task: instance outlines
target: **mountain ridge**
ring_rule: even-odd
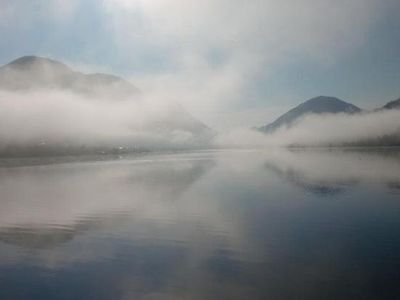
[[[361,108],[349,103],[335,97],[327,96],[319,96],[310,99],[298,105],[279,117],[273,122],[258,128],[258,130],[266,133],[270,133],[284,126],[289,127],[293,125],[296,120],[305,115],[310,113],[314,114],[329,113],[346,113],[351,114],[361,112]]]
[[[100,97],[114,95],[121,99],[128,98],[135,94],[139,94],[139,89],[129,82],[122,78],[114,75],[102,73],[91,73],[87,74],[74,70],[62,62],[52,59],[30,55],[18,58],[0,67],[0,89],[12,91],[27,91],[41,89],[49,89],[66,90],[87,96]]]
[[[119,153],[139,149],[139,151],[160,148],[189,147],[193,146],[199,148],[208,143],[215,133],[212,129],[189,113],[183,106],[176,102],[168,102],[158,111],[154,112],[150,109],[146,109],[142,121],[135,123],[136,109],[143,109],[142,104],[148,100],[133,84],[122,78],[111,74],[99,73],[86,74],[76,70],[59,61],[37,56],[22,56],[0,67],[0,90],[18,94],[16,99],[23,97],[30,97],[30,92],[42,92],[44,96],[50,91],[75,93],[79,100],[88,101],[105,100],[111,109],[116,101],[126,101],[126,108],[132,111],[132,123],[130,123],[128,111],[127,121],[115,120],[115,122],[126,122],[127,130],[133,133],[138,132],[134,140],[128,135],[110,143],[106,141],[88,143],[87,141],[68,141],[58,140],[54,142],[40,135],[33,142],[29,141],[27,145],[20,145],[13,142],[7,143],[0,141],[0,156],[14,155],[46,155],[53,154],[60,155],[85,153]],[[7,93],[6,98],[11,97]]]
[[[400,98],[396,99],[398,100],[394,100],[389,102],[382,107],[382,109],[400,109]]]

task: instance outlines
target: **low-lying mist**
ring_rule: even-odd
[[[140,149],[188,148],[198,147],[206,141],[203,131],[210,130],[193,118],[178,104],[160,101],[156,103],[149,97],[136,97],[130,100],[108,99],[94,99],[70,92],[51,90],[38,90],[26,92],[0,92],[0,152],[17,151],[25,148],[28,152],[40,148],[44,149],[66,147],[82,149],[86,147],[90,148],[103,147],[115,148],[120,150],[124,148]]]
[[[291,126],[278,128],[274,133],[265,134],[256,130],[246,129],[233,131],[218,137],[215,142],[218,145],[224,147],[240,147],[295,146],[352,146],[387,146],[400,145],[400,110],[379,110],[379,111],[350,114],[343,113],[335,114],[309,114],[295,121]]]
[[[31,155],[38,153],[45,155],[54,152],[64,154],[77,154],[96,151],[100,153],[110,151],[125,152],[144,150],[209,148],[235,148],[305,146],[371,146],[400,145],[400,110],[383,110],[353,114],[309,114],[299,119],[289,127],[283,127],[270,134],[266,134],[250,129],[235,130],[217,135],[210,129],[187,113],[180,105],[167,100],[151,97],[151,93],[144,93],[127,100],[113,99],[96,99],[70,92],[55,90],[38,90],[21,92],[0,92],[0,154]]]

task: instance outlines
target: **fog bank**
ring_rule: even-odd
[[[146,150],[206,148],[214,147],[235,148],[303,146],[329,146],[360,145],[367,146],[400,145],[400,110],[383,110],[350,115],[346,114],[311,114],[298,119],[291,127],[283,127],[270,134],[266,134],[250,129],[240,129],[217,135],[213,131],[190,115],[179,105],[168,100],[163,101],[159,94],[144,93],[128,100],[98,99],[88,98],[71,92],[50,90],[37,90],[26,92],[0,92],[0,151],[14,153],[15,148],[27,148],[26,153],[30,155],[33,148],[59,147],[86,148],[106,147],[119,150],[134,151],[139,149]]]
[[[166,148],[181,148],[196,147],[204,144],[203,133],[209,129],[185,112],[182,107],[175,103],[158,101],[147,97],[138,97],[124,101],[109,99],[90,99],[80,95],[63,91],[47,90],[39,90],[27,92],[0,92],[0,151],[12,147],[36,147],[57,146],[80,147],[137,147],[153,149]]]
[[[368,112],[357,114],[310,114],[296,120],[292,126],[288,127],[282,127],[270,134],[265,134],[256,130],[246,129],[236,130],[218,137],[215,142],[218,147],[250,147],[287,146],[330,146],[353,145],[375,146],[388,145],[400,145],[400,110],[380,110],[382,111]]]

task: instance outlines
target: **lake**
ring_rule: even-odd
[[[2,160],[0,170],[0,299],[211,299],[398,299],[400,294],[400,149],[330,149],[294,150],[272,149],[268,150],[233,150],[141,155],[128,157],[108,157],[92,160],[23,159]]]

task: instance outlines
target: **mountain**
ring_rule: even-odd
[[[149,109],[144,110],[146,114],[140,121],[130,123],[129,116],[127,121],[116,120],[115,123],[127,122],[126,126],[135,137],[134,142],[130,134],[126,134],[126,139],[100,144],[90,145],[86,138],[81,144],[61,141],[57,144],[52,144],[41,132],[37,133],[38,137],[32,144],[21,146],[0,141],[0,156],[10,154],[14,155],[29,156],[34,152],[44,156],[53,153],[63,155],[96,152],[96,153],[111,152],[129,151],[133,149],[147,150],[152,149],[190,147],[204,147],[215,134],[213,130],[194,117],[178,103],[165,103],[155,110]],[[146,100],[141,92],[134,85],[122,78],[113,75],[100,73],[86,74],[75,70],[61,62],[46,58],[34,56],[24,56],[0,67],[0,90],[18,93],[18,97],[30,97],[29,91],[61,91],[76,94],[86,100],[91,101],[98,99],[103,99],[110,102],[112,107],[112,103],[116,101],[128,101],[126,108],[132,110],[141,109]],[[132,120],[138,117],[138,111],[132,111]],[[93,124],[92,126],[100,128],[103,124]],[[109,124],[111,128],[115,124]]]
[[[392,101],[383,106],[382,109],[400,109],[400,97],[399,99]]]
[[[13,61],[1,67],[0,68],[0,89],[12,91],[22,91],[42,89],[66,90],[87,96],[103,97],[112,96],[113,99],[117,98],[127,98],[140,91],[137,88],[127,81],[119,77],[112,75],[99,73],[91,74],[85,74],[74,70],[62,63],[58,61],[46,58],[34,56],[24,56]]]
[[[292,125],[297,119],[307,114],[336,113],[350,113],[348,114],[356,113],[362,110],[356,106],[346,102],[334,97],[320,96],[319,97],[313,98],[297,106],[281,116],[273,122],[257,129],[263,132],[270,133],[284,126],[288,127]]]

